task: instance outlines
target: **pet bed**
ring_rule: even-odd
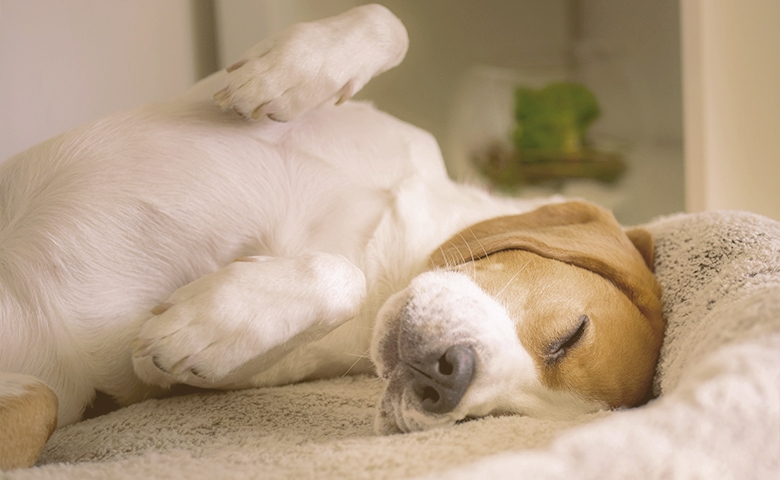
[[[736,212],[712,212],[665,217],[648,224],[657,241],[656,272],[663,288],[665,311],[669,324],[655,383],[659,398],[638,409],[597,413],[570,421],[551,421],[513,416],[478,419],[449,428],[403,435],[375,436],[371,430],[375,403],[382,388],[379,380],[367,377],[352,377],[267,389],[202,393],[160,400],[151,400],[56,431],[35,468],[6,472],[8,479],[21,480],[65,478],[340,478],[531,478],[535,479],[610,478],[706,478],[717,479],[776,478],[780,469],[780,223],[755,215]]]

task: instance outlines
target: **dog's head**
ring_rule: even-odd
[[[392,296],[380,310],[370,353],[379,373],[388,383],[379,404],[376,427],[379,432],[412,431],[453,424],[466,418],[505,414],[519,414],[545,418],[566,418],[600,409],[637,406],[648,400],[665,327],[658,285],[652,273],[654,241],[648,232],[638,229],[625,232],[610,213],[587,203],[573,202],[546,206],[530,213],[492,219],[467,228],[440,247],[431,257],[431,269],[415,278],[406,289]]]

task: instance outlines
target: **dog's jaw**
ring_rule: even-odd
[[[553,392],[542,384],[531,356],[522,346],[517,336],[514,319],[509,316],[506,309],[474,283],[466,274],[443,270],[434,270],[416,277],[407,288],[391,297],[379,312],[370,354],[379,374],[388,383],[379,401],[374,430],[381,434],[416,431],[453,425],[466,418],[508,413],[529,415],[545,418],[568,418],[604,407],[566,392]],[[441,352],[454,345],[467,345],[476,353],[474,378],[460,401],[451,411],[440,413],[427,412],[411,385],[414,376],[409,365],[435,352]]]

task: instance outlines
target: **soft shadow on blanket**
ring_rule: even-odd
[[[412,477],[495,478],[773,478],[780,469],[780,223],[746,213],[721,212],[665,217],[645,226],[655,234],[657,245],[656,272],[664,290],[664,304],[669,325],[656,380],[658,399],[639,409],[596,414],[568,422],[515,417],[489,418],[466,422],[449,429],[381,437],[372,434],[374,404],[382,388],[377,378],[355,377],[269,389],[202,393],[142,403],[56,431],[36,468],[6,473],[10,479],[179,477],[198,478],[407,478]]]

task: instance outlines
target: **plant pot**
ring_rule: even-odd
[[[590,179],[604,183],[612,183],[619,179],[626,170],[626,165],[619,153],[587,149],[576,152],[511,150],[497,144],[489,147],[473,155],[472,160],[480,172],[499,188],[510,189],[518,186],[546,184],[559,185],[570,179]]]

